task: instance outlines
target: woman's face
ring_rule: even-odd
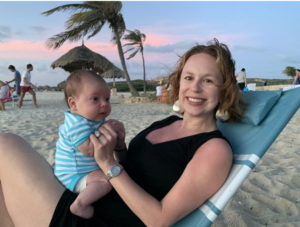
[[[210,118],[208,117],[214,116],[214,111],[220,100],[220,88],[217,86],[223,84],[223,78],[214,58],[209,55],[204,53],[200,53],[192,56],[188,59],[182,71],[180,82],[179,95],[179,99],[180,105],[183,110],[185,115],[187,114],[191,116],[200,116]]]

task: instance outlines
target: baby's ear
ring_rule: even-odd
[[[69,97],[68,100],[68,104],[70,109],[72,110],[76,110],[76,102],[74,98],[73,97]]]

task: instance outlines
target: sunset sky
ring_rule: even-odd
[[[293,66],[300,69],[300,2],[205,2],[201,1],[193,2],[164,2],[154,1],[150,2],[124,1],[122,11],[127,29],[132,30],[137,29],[146,35],[145,48],[144,52],[146,64],[146,74],[148,79],[167,75],[178,59],[177,55],[182,54],[197,42],[203,44],[214,38],[228,45],[236,62],[236,73],[244,67],[249,78],[287,78],[282,72],[286,66]],[[51,69],[50,64],[75,46],[81,45],[81,41],[76,43],[67,42],[57,50],[49,50],[44,46],[47,39],[63,31],[66,22],[70,15],[69,13],[56,13],[47,17],[40,13],[64,4],[74,3],[55,1],[50,2],[26,1],[21,2],[7,1],[0,1],[0,80],[5,81],[13,79],[13,75],[7,68],[12,63],[22,74],[28,63],[33,64],[32,80],[33,84],[54,86],[67,78],[68,73],[60,69]],[[116,65],[121,68],[116,46],[110,43],[111,31],[106,25],[95,37],[84,41],[86,46],[92,50],[104,56]],[[137,54],[134,58],[126,62],[131,79],[142,79],[143,73],[141,55]]]

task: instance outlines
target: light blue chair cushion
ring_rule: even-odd
[[[246,109],[244,116],[241,121],[248,124],[255,125],[259,125],[261,121],[262,121],[278,100],[281,96],[282,94],[282,90],[279,90],[275,91],[254,91],[242,92],[242,95],[245,102],[247,106]]]

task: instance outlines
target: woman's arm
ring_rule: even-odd
[[[181,177],[161,202],[146,192],[139,186],[127,175],[126,171],[122,171],[120,175],[109,181],[124,201],[135,214],[143,221],[145,225],[158,227],[161,226],[170,226],[194,210],[202,204],[220,188],[226,179],[231,167],[232,161],[232,152],[230,147],[227,142],[221,139],[212,139],[201,146],[196,152],[193,158],[187,166]],[[109,127],[104,127],[100,130],[103,131],[103,137],[101,136],[98,141],[95,137],[90,137],[95,147],[95,159],[105,174],[109,170],[112,165],[116,165],[118,163],[111,158],[112,148],[110,144],[114,143],[114,135]]]

